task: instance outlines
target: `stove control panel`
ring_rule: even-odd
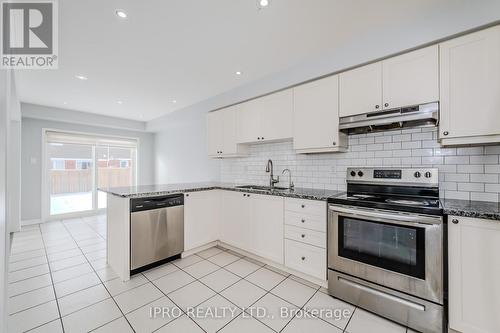
[[[424,184],[428,186],[437,186],[438,182],[438,169],[434,168],[425,169],[415,168],[385,168],[348,168],[347,173],[347,182],[367,182],[381,184],[385,183]]]

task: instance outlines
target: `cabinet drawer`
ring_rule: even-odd
[[[327,226],[326,218],[309,214],[304,213],[300,213],[289,211],[285,211],[285,224],[313,230],[322,232],[326,232],[326,224]]]
[[[326,248],[326,233],[311,230],[297,227],[293,226],[285,225],[285,238],[305,243],[319,247]]]
[[[326,202],[322,201],[297,199],[285,198],[285,210],[288,211],[303,213],[310,215],[320,216],[326,218]]]
[[[324,249],[291,240],[285,239],[285,265],[290,268],[318,278],[322,280],[326,280],[327,263],[326,258],[326,249]]]

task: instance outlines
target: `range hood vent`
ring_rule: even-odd
[[[431,103],[394,109],[372,112],[359,115],[343,117],[340,120],[339,129],[343,132],[350,134],[358,134],[383,131],[403,128],[422,127],[436,127],[439,123],[439,104],[436,102]]]

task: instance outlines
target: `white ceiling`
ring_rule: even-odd
[[[378,31],[382,33],[395,29],[415,33],[414,26],[422,24],[422,29],[429,29],[425,24],[428,17],[442,17],[443,25],[457,9],[475,11],[479,2],[472,0],[272,0],[267,9],[257,10],[256,0],[64,0],[59,2],[59,70],[30,70],[18,71],[18,88],[21,101],[143,121],[147,121],[173,111],[187,107],[238,87],[289,69],[340,49]],[[125,20],[114,16],[117,8],[125,10],[129,17]],[[77,80],[74,75],[87,75],[88,81]],[[237,70],[243,72],[241,76],[234,75]],[[496,2],[483,0],[485,4]]]

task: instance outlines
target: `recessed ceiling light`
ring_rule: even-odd
[[[65,101],[62,103],[65,105],[69,104]]]
[[[123,104],[123,101],[119,100],[118,99],[117,104],[121,104],[119,105]]]
[[[172,100],[172,103],[175,104],[178,102],[176,100]]]
[[[269,6],[270,2],[270,0],[257,0],[257,6],[261,9]]]
[[[76,78],[82,80],[88,80],[88,77],[81,75],[75,75]]]
[[[128,17],[127,13],[124,11],[119,9],[118,8],[115,12],[116,15],[121,18],[124,19]]]
[[[235,73],[236,75],[240,75],[243,73],[240,71],[236,71]]]

